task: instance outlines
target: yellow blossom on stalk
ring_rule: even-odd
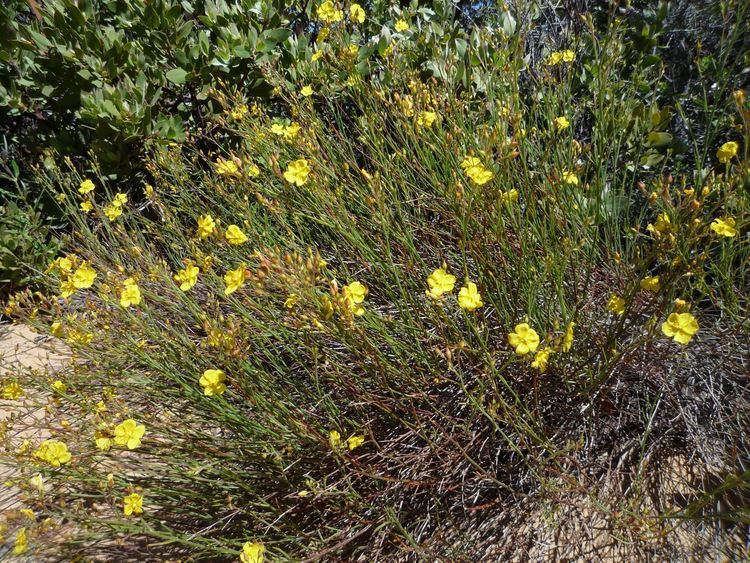
[[[7,400],[16,400],[20,398],[23,394],[23,390],[21,386],[16,382],[10,382],[3,387],[2,392],[2,397]]]
[[[323,55],[324,54],[322,50],[319,50],[312,54],[311,60],[314,62],[314,61],[318,61]]]
[[[197,221],[197,236],[202,239],[207,237],[211,235],[214,231],[216,225],[211,215],[207,214],[199,217]]]
[[[306,85],[300,90],[300,94],[304,97],[308,97],[312,96],[314,92],[313,91],[312,87],[308,85]]]
[[[225,159],[221,157],[218,157],[214,164],[215,169],[217,173],[222,176],[236,175],[239,171],[239,166],[234,160],[230,159]]]
[[[483,301],[475,283],[471,282],[467,282],[467,285],[462,287],[459,292],[458,303],[461,308],[467,311],[472,311],[483,306]]]
[[[110,437],[106,436],[95,437],[95,444],[98,450],[103,451],[109,451],[113,445],[113,441]]]
[[[202,376],[200,377],[199,382],[203,389],[204,395],[209,396],[214,396],[223,394],[226,390],[226,383],[225,385],[226,376],[224,371],[216,369],[209,369],[204,371]]]
[[[723,144],[717,151],[716,155],[720,163],[726,164],[737,154],[739,146],[737,142],[731,141]]]
[[[52,384],[51,386],[55,391],[59,393],[63,393],[67,391],[67,387],[63,381],[59,380],[55,380]]]
[[[445,293],[451,292],[454,288],[456,280],[455,276],[447,273],[447,268],[445,264],[442,267],[435,270],[428,276],[427,281],[429,288],[425,293],[429,297],[436,299],[440,298]]]
[[[60,321],[54,321],[50,326],[50,333],[54,336],[58,338],[61,338],[64,334],[62,322]]]
[[[516,325],[513,332],[509,333],[508,338],[509,343],[514,349],[517,355],[523,356],[535,351],[538,347],[540,340],[538,333],[526,323],[521,323]]]
[[[476,157],[467,156],[461,163],[461,167],[466,175],[475,183],[480,186],[485,184],[491,180],[494,176],[493,172],[484,166],[480,159]]]
[[[579,179],[575,173],[565,168],[562,173],[562,180],[566,183],[572,185],[579,185]]]
[[[410,27],[407,21],[403,19],[399,19],[395,24],[395,31],[401,33],[399,32],[404,32],[409,30]]]
[[[365,440],[365,437],[361,435],[351,436],[347,441],[348,449],[351,451],[363,444]]]
[[[554,127],[557,131],[561,131],[569,127],[570,123],[568,119],[564,116],[560,116],[553,120]]]
[[[92,286],[97,275],[96,271],[86,262],[83,262],[74,273],[72,277],[73,286],[77,289],[86,289]]]
[[[653,292],[658,292],[660,288],[660,281],[659,276],[647,276],[642,279],[639,284],[642,289]]]
[[[317,9],[316,15],[318,20],[325,23],[333,23],[342,21],[343,17],[343,11],[337,9],[332,1],[326,0]]]
[[[37,473],[35,476],[29,479],[29,485],[36,490],[39,494],[43,494],[46,488],[45,483],[45,479],[41,473]]]
[[[104,212],[107,218],[111,221],[115,221],[118,217],[122,215],[122,206],[109,205],[104,208]]]
[[[141,444],[141,439],[144,435],[146,431],[145,425],[140,425],[133,419],[127,419],[116,426],[114,432],[115,436],[114,441],[116,445],[125,446],[131,450],[138,448]]]
[[[257,165],[253,163],[249,163],[246,167],[246,172],[247,176],[255,178],[256,177],[260,174],[260,169]]]
[[[647,225],[647,230],[652,233],[665,234],[672,230],[672,225],[669,216],[665,213],[660,213],[657,218],[655,224],[651,224]]]
[[[571,350],[574,338],[574,328],[576,323],[570,321],[566,327],[566,331],[563,337],[561,349],[564,352],[568,352]]]
[[[698,323],[695,317],[691,313],[674,313],[670,314],[667,320],[662,324],[661,328],[664,335],[683,345],[687,345],[699,329]]]
[[[506,192],[500,192],[500,202],[504,204],[508,204],[517,202],[519,198],[519,193],[517,189],[513,188]]]
[[[427,127],[427,128],[431,127],[436,119],[437,115],[434,111],[422,111],[419,115],[417,119],[417,125],[421,127]]]
[[[133,493],[128,495],[123,498],[123,512],[125,516],[138,515],[143,514],[143,497],[137,493]]]
[[[144,186],[143,193],[144,191],[144,196],[149,199],[153,199],[155,194],[155,191],[153,186],[149,184],[145,184]]]
[[[80,208],[84,213],[88,213],[92,211],[93,209],[93,205],[91,201],[87,200],[84,201],[80,203]]]
[[[23,527],[18,531],[14,544],[13,551],[13,555],[17,556],[25,553],[28,549],[28,541],[26,529],[27,528]]]
[[[227,271],[224,276],[225,288],[225,295],[229,295],[231,294],[244,285],[246,274],[246,269],[244,264],[235,269]]]
[[[194,287],[197,282],[198,275],[200,271],[199,268],[191,263],[188,263],[184,269],[178,271],[173,277],[175,281],[180,284],[179,286],[182,291],[187,291]]]
[[[225,237],[228,243],[232,245],[240,245],[247,242],[248,238],[237,225],[230,225],[227,229],[225,233]]]
[[[357,3],[353,3],[350,7],[350,11],[349,16],[351,21],[360,24],[364,23],[366,15],[364,10],[361,5]]]
[[[341,436],[339,432],[335,430],[331,430],[329,433],[329,444],[332,449],[338,448],[341,442]]]
[[[39,459],[48,463],[54,467],[59,467],[63,464],[68,463],[71,459],[71,455],[66,444],[58,440],[52,439],[43,441],[33,455]]]
[[[284,178],[293,185],[301,186],[306,183],[310,172],[310,168],[307,159],[299,159],[289,163],[287,169],[283,174]]]
[[[300,297],[296,294],[292,293],[286,299],[283,304],[285,308],[290,309],[294,308],[294,307],[297,303]]]
[[[736,222],[734,218],[730,217],[725,217],[722,219],[718,218],[713,221],[710,226],[711,230],[718,235],[731,238],[736,236],[738,232],[736,228]]]
[[[543,374],[546,370],[548,365],[549,359],[552,353],[551,349],[546,347],[536,352],[534,359],[531,364],[531,367],[537,368]]]
[[[141,303],[141,293],[139,288],[132,276],[124,281],[124,287],[121,292],[120,297],[120,305],[126,308],[132,306],[130,305],[136,306]]]
[[[245,542],[245,543],[240,554],[240,563],[264,563],[265,555],[265,548],[263,544],[259,542]]]
[[[87,194],[91,192],[95,189],[95,185],[90,179],[86,179],[80,183],[78,191],[82,194]]]
[[[363,302],[369,290],[360,281],[355,281],[343,287],[343,294],[344,300],[350,311],[350,312],[356,316],[361,316],[364,312],[364,308],[359,305]]]
[[[609,300],[607,304],[608,310],[618,315],[622,315],[624,312],[626,303],[624,299],[616,295],[612,295]]]
[[[121,207],[127,203],[127,195],[123,193],[117,193],[113,199],[112,204],[113,206],[117,207]]]
[[[562,51],[556,51],[551,53],[546,63],[553,66],[561,63],[562,62],[573,62],[575,59],[575,52],[571,50],[566,50]]]
[[[240,104],[231,110],[230,115],[234,120],[240,120],[246,116],[249,111],[247,104]]]

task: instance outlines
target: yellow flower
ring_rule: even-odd
[[[40,473],[37,473],[35,476],[29,479],[29,485],[36,490],[39,494],[43,494],[46,488],[44,476]]]
[[[240,245],[246,242],[248,238],[241,230],[237,225],[231,225],[226,229],[225,237],[228,243],[232,245]]]
[[[50,333],[57,338],[61,338],[64,334],[63,326],[61,321],[54,321],[50,326]]]
[[[120,295],[120,305],[127,308],[132,305],[136,306],[141,303],[141,293],[139,288],[132,276],[124,281],[124,287]]]
[[[80,207],[81,209],[84,213],[88,213],[92,211],[93,209],[93,204],[88,200],[87,200],[80,203]]]
[[[562,178],[565,183],[572,185],[579,185],[579,179],[575,173],[566,169],[564,169],[562,173]]]
[[[364,308],[359,305],[364,301],[364,300],[369,290],[361,283],[355,280],[343,288],[343,294],[344,300],[350,311],[350,312],[356,316],[361,316],[364,312]]]
[[[660,288],[660,281],[659,276],[648,276],[640,280],[640,287],[644,290],[654,292],[658,292]]]
[[[731,238],[736,236],[738,232],[735,226],[736,222],[734,218],[728,217],[721,219],[717,218],[711,223],[710,228],[718,235]]]
[[[117,193],[113,199],[112,204],[113,206],[117,207],[121,207],[127,203],[127,195],[123,193]]]
[[[230,111],[230,116],[235,120],[240,120],[248,114],[249,110],[247,104],[240,104]]]
[[[3,387],[2,392],[2,397],[7,400],[16,400],[20,398],[23,394],[23,390],[21,386],[16,382],[10,382]]]
[[[39,459],[46,462],[55,467],[60,467],[60,465],[67,463],[71,460],[71,455],[66,444],[58,440],[50,439],[42,442],[34,454]]]
[[[63,393],[67,391],[67,387],[63,381],[59,380],[55,380],[52,384],[51,386],[55,391],[59,393]]]
[[[246,269],[244,264],[235,269],[227,271],[224,276],[225,288],[225,295],[229,295],[231,294],[244,285],[246,274]]]
[[[324,54],[322,50],[321,50],[314,52],[311,58],[312,62],[317,61],[322,58],[323,54]]]
[[[197,236],[202,239],[207,237],[211,235],[214,231],[215,227],[215,223],[211,215],[207,214],[199,217],[197,221]]]
[[[243,546],[240,556],[240,563],[263,563],[264,561],[265,548],[263,544],[259,542],[246,542]]]
[[[116,426],[114,431],[115,435],[114,441],[116,445],[125,446],[131,450],[135,449],[141,445],[141,439],[144,435],[146,430],[145,425],[138,425],[136,421],[132,419],[127,419]]]
[[[544,348],[536,352],[534,359],[531,364],[531,366],[538,369],[542,374],[546,371],[548,364],[550,355],[552,354],[552,350],[549,348]]]
[[[185,268],[179,271],[173,277],[175,281],[180,284],[179,288],[183,291],[187,291],[194,287],[197,282],[198,275],[200,271],[199,268],[191,263],[188,263]]]
[[[494,176],[493,172],[485,167],[479,158],[466,156],[460,165],[466,175],[475,183],[480,186],[485,184],[491,180]]]
[[[417,121],[417,125],[421,127],[427,127],[427,128],[431,127],[436,119],[437,115],[435,112],[429,111],[422,111],[419,115]]]
[[[297,294],[292,293],[288,296],[284,302],[284,307],[288,309],[292,309],[297,303],[299,298]]]
[[[86,262],[83,262],[80,267],[76,270],[71,278],[74,288],[79,289],[86,289],[92,286],[97,275],[96,271]]]
[[[462,287],[459,292],[458,303],[461,308],[468,311],[472,311],[482,306],[483,306],[483,301],[475,283],[471,282],[467,282],[467,285]]]
[[[125,516],[138,515],[143,514],[143,497],[137,493],[133,493],[128,495],[123,498],[123,512]]]
[[[444,264],[442,267],[435,270],[428,276],[427,281],[429,288],[426,292],[426,296],[436,299],[440,298],[444,293],[450,293],[454,288],[456,280],[455,276],[447,273],[446,265]]]
[[[609,300],[607,304],[608,310],[618,315],[622,315],[624,313],[626,304],[624,299],[616,295],[612,295]]]
[[[574,338],[574,329],[575,323],[571,322],[567,324],[566,331],[564,335],[561,348],[563,352],[567,352],[571,350]]]
[[[95,444],[97,448],[101,451],[109,451],[113,444],[113,440],[109,437],[105,436],[95,437]]]
[[[86,179],[80,183],[78,191],[82,194],[86,194],[91,192],[95,189],[95,185],[90,179]]]
[[[200,384],[203,388],[204,395],[209,396],[214,396],[223,394],[226,390],[226,386],[225,382],[226,378],[225,372],[217,369],[210,369],[205,370],[199,381]]]
[[[145,197],[149,199],[153,199],[155,194],[155,191],[153,186],[149,184],[145,184],[143,190]]]
[[[725,164],[729,162],[737,153],[739,148],[738,143],[731,141],[723,144],[717,151],[716,155],[720,162],[720,163]]]
[[[665,213],[660,213],[657,218],[656,223],[647,225],[647,230],[652,233],[665,234],[672,230],[672,225],[669,216]]]
[[[360,4],[354,3],[350,5],[350,21],[361,24],[365,22],[365,11]]]
[[[519,193],[517,189],[513,188],[506,192],[500,192],[500,202],[504,204],[508,204],[517,202],[519,198]]]
[[[299,186],[304,185],[307,181],[310,170],[309,164],[306,159],[299,159],[289,163],[287,169],[283,174],[285,179],[292,184]]]
[[[260,173],[260,169],[257,165],[253,163],[249,163],[246,167],[246,173],[249,177],[253,177],[253,178],[257,177]]]
[[[229,175],[236,175],[239,170],[239,166],[234,160],[230,159],[228,160],[221,157],[218,157],[214,164],[215,169],[218,174],[222,176]]]
[[[25,526],[23,527],[17,533],[13,549],[13,555],[20,555],[24,553],[28,550],[28,540]]]
[[[674,313],[670,314],[667,320],[662,324],[661,328],[664,335],[683,345],[687,345],[699,329],[698,323],[695,317],[691,313]]]
[[[122,215],[122,206],[110,205],[104,208],[104,212],[107,218],[111,221],[115,221],[118,217]]]
[[[522,356],[535,351],[539,345],[540,339],[538,333],[526,323],[521,323],[515,326],[514,332],[509,333],[508,338],[510,345],[515,348],[515,353]]]
[[[339,432],[335,430],[331,430],[329,433],[329,444],[332,449],[338,448],[341,442],[341,437]]]
[[[551,53],[547,61],[547,65],[556,65],[562,62],[573,62],[575,59],[575,52],[571,50],[565,50],[563,51],[556,51]]]
[[[313,95],[313,90],[311,86],[307,85],[300,90],[300,94],[305,97],[309,97]]]
[[[400,33],[409,30],[409,25],[407,21],[403,19],[399,19],[395,24],[395,31]]]
[[[366,438],[362,435],[356,435],[348,438],[347,443],[349,450],[353,450],[363,444]]]
[[[317,9],[317,19],[325,23],[332,23],[341,21],[343,18],[343,11],[337,9],[332,1],[326,0]]]
[[[569,127],[570,123],[568,119],[564,116],[560,116],[553,120],[554,126],[557,131],[561,131]]]

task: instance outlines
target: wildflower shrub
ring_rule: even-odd
[[[52,437],[19,442],[12,422],[5,431],[7,457],[19,468],[18,484],[28,505],[53,523],[23,527],[22,547],[43,550],[55,522],[76,521],[80,529],[65,541],[70,553],[255,561],[263,559],[498,556],[511,548],[481,522],[504,522],[525,497],[546,501],[597,487],[609,464],[637,477],[668,451],[690,452],[696,465],[708,465],[704,446],[672,387],[700,365],[700,354],[721,356],[718,376],[727,392],[713,414],[747,420],[747,389],[733,372],[747,352],[747,172],[748,110],[742,92],[723,100],[738,125],[728,140],[695,149],[713,155],[700,167],[670,165],[670,149],[663,143],[668,111],[655,102],[660,69],[627,61],[616,25],[606,37],[582,36],[579,45],[554,51],[529,73],[521,35],[488,37],[471,47],[483,89],[422,77],[401,63],[413,48],[407,18],[396,24],[404,36],[375,57],[362,77],[344,28],[334,28],[297,84],[273,67],[265,70],[278,95],[278,110],[230,112],[244,101],[221,98],[232,140],[217,139],[209,155],[190,144],[155,149],[148,166],[152,180],[136,198],[111,192],[104,181],[61,170],[50,179],[50,189],[63,190],[74,235],[50,269],[47,293],[16,295],[8,311],[71,345],[73,361],[55,384],[18,374],[20,389],[36,388],[50,395],[42,422]],[[622,514],[615,534],[641,544],[645,537],[667,537],[658,547],[671,554],[672,508],[647,505],[644,488],[622,486],[620,501],[599,510]],[[738,424],[716,419],[702,429],[717,441],[710,464],[734,473],[747,449]],[[730,489],[747,486],[738,478],[724,483]],[[690,514],[707,504],[704,492]]]

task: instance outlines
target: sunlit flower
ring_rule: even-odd
[[[294,308],[294,307],[297,303],[299,299],[298,295],[294,293],[292,293],[285,299],[284,304],[283,304],[285,308],[290,309]]]
[[[687,345],[699,329],[698,323],[695,317],[691,313],[674,313],[670,314],[667,320],[662,324],[661,328],[664,335],[683,345]]]
[[[52,439],[43,441],[33,455],[39,459],[48,463],[54,467],[60,467],[60,465],[67,463],[71,460],[71,455],[66,444],[58,440]]]
[[[197,221],[197,236],[202,239],[207,237],[211,235],[214,231],[216,225],[214,220],[211,215],[206,214],[199,217]]]
[[[50,332],[54,337],[61,338],[64,334],[63,325],[61,321],[54,321],[50,326]]]
[[[188,291],[197,283],[197,279],[200,271],[199,268],[191,263],[188,263],[184,269],[178,271],[173,277],[175,281],[180,284],[179,286],[182,291]]]
[[[347,441],[348,449],[351,451],[363,444],[366,438],[362,435],[351,436]]]
[[[287,169],[283,174],[285,179],[292,184],[299,186],[304,185],[307,181],[310,172],[310,168],[307,159],[299,159],[289,163]]]
[[[227,229],[225,233],[225,237],[228,243],[232,245],[240,245],[247,242],[248,238],[237,225],[230,225]]]
[[[230,295],[238,289],[244,284],[246,276],[246,269],[244,264],[235,269],[227,271],[224,276],[225,288],[225,295]]]
[[[28,541],[26,529],[25,527],[22,527],[17,533],[14,544],[13,551],[13,555],[20,555],[24,553],[28,550]]]
[[[659,276],[647,276],[642,279],[639,284],[642,289],[653,292],[658,292],[660,288],[660,281]]]
[[[731,141],[723,144],[717,151],[716,155],[720,163],[725,164],[729,162],[737,153],[739,147],[737,142]]]
[[[143,192],[145,197],[148,199],[153,199],[155,194],[155,191],[153,186],[149,184],[144,184]]]
[[[136,493],[131,493],[123,498],[123,512],[125,516],[138,515],[143,514],[143,498],[140,494]]]
[[[34,489],[40,494],[44,493],[46,489],[45,479],[41,473],[37,473],[35,476],[29,479],[29,485]]]
[[[513,188],[508,191],[500,193],[500,202],[504,204],[508,204],[517,202],[519,198],[519,191],[515,188]]]
[[[568,352],[571,350],[574,338],[574,331],[575,323],[571,321],[567,324],[565,335],[564,333],[561,349],[564,352]]]
[[[344,301],[353,315],[360,316],[364,313],[364,308],[360,306],[368,293],[368,289],[360,281],[355,281],[343,287],[343,293]]]
[[[109,221],[115,221],[118,217],[122,215],[122,206],[110,205],[104,208],[104,212]]]
[[[91,192],[95,189],[95,184],[90,179],[86,179],[80,183],[78,190],[80,194],[87,194]]]
[[[52,389],[59,393],[65,393],[67,389],[66,385],[63,381],[59,380],[55,380],[51,385]]]
[[[146,430],[145,425],[138,425],[136,421],[132,419],[127,419],[116,426],[114,432],[115,435],[114,440],[115,444],[121,446],[126,446],[130,450],[135,449],[141,445],[141,439],[144,435]]]
[[[736,228],[736,222],[734,218],[730,217],[720,218],[714,219],[710,226],[711,230],[718,235],[731,238],[736,236],[738,232]]]
[[[403,19],[399,19],[399,20],[395,22],[395,26],[394,27],[396,32],[403,32],[408,31],[410,27],[407,21]]]
[[[305,97],[309,97],[313,95],[313,90],[311,86],[307,85],[300,90],[300,94]]]
[[[568,119],[564,116],[560,116],[553,120],[554,126],[557,131],[561,131],[569,127],[570,123]]]
[[[218,157],[214,164],[215,169],[218,174],[222,176],[227,176],[236,175],[239,171],[239,167],[237,163],[232,159],[225,159],[221,157]]]
[[[417,125],[421,127],[427,127],[427,128],[431,127],[436,119],[437,115],[434,111],[422,111],[419,115],[417,119]]]
[[[317,9],[316,14],[319,21],[326,23],[333,23],[342,21],[343,17],[343,11],[336,8],[333,2],[329,0],[325,0]]]
[[[366,15],[365,16],[365,11],[360,4],[356,3],[352,3],[350,7],[350,21],[361,24],[364,23]]]
[[[329,444],[332,449],[338,448],[341,442],[341,436],[339,432],[335,430],[331,430],[329,433]]]
[[[226,376],[224,371],[216,369],[209,369],[204,371],[199,381],[200,384],[203,388],[204,395],[209,396],[214,396],[223,394],[226,390],[226,383],[225,385]]]
[[[566,183],[572,185],[579,185],[579,179],[577,175],[573,172],[565,168],[562,173],[562,180]]]
[[[537,351],[533,360],[530,366],[536,368],[543,374],[546,370],[548,365],[549,359],[552,353],[551,349],[546,347]]]
[[[80,208],[84,213],[88,213],[92,211],[93,209],[93,205],[91,201],[87,200],[84,201],[80,203]]]
[[[141,293],[139,288],[132,276],[124,281],[124,287],[121,292],[120,297],[120,305],[123,307],[138,306],[141,302]]]
[[[249,111],[247,104],[240,104],[231,110],[230,115],[234,120],[240,120],[246,116]]]
[[[322,58],[324,53],[322,50],[318,50],[311,56],[311,60],[314,62],[317,61]]]
[[[575,59],[575,52],[571,50],[565,50],[563,51],[556,51],[551,53],[547,61],[547,65],[556,65],[562,62],[573,62]]]
[[[114,443],[112,438],[108,436],[99,436],[95,438],[95,444],[98,450],[103,451],[109,451]]]
[[[466,175],[475,183],[480,186],[485,184],[491,180],[494,176],[493,172],[484,166],[480,159],[476,157],[466,156],[460,165]]]
[[[510,345],[515,349],[515,353],[522,356],[534,352],[538,347],[540,340],[538,333],[526,323],[521,323],[516,325],[513,332],[509,333],[508,338]]]
[[[2,395],[3,399],[10,400],[16,400],[20,398],[23,394],[23,388],[16,382],[10,382],[5,385],[2,390]]]
[[[456,280],[455,276],[447,273],[446,267],[444,264],[443,267],[436,269],[428,276],[427,281],[429,288],[426,292],[427,296],[436,299],[440,298],[444,293],[450,293],[454,288]]]
[[[654,234],[658,233],[662,235],[667,233],[672,230],[672,224],[669,217],[666,213],[660,213],[657,217],[655,224],[648,224],[646,230]]]
[[[265,555],[265,548],[263,544],[259,542],[245,542],[240,555],[240,563],[264,563]]]
[[[483,301],[475,283],[471,282],[467,282],[467,285],[462,287],[459,292],[458,303],[461,308],[467,311],[472,311],[483,306]]]
[[[625,311],[626,303],[624,299],[616,295],[612,295],[609,300],[607,304],[608,310],[618,315],[622,315]]]
[[[96,271],[86,262],[83,262],[73,274],[72,279],[73,284],[76,289],[86,289],[92,286],[97,275]]]

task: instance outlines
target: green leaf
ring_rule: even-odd
[[[168,80],[176,85],[180,85],[186,82],[186,78],[188,73],[183,69],[178,67],[167,72],[166,77]]]

